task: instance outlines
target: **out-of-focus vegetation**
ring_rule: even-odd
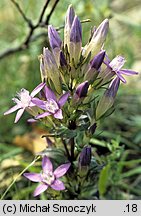
[[[97,154],[100,156],[99,162],[110,163],[101,174],[99,182],[99,189],[102,197],[106,199],[141,199],[141,136],[141,98],[140,94],[141,90],[141,76],[139,75],[136,77],[127,78],[126,89],[123,83],[117,96],[116,109],[112,116],[103,122],[99,128],[99,135],[92,141]],[[14,122],[14,114],[3,116],[4,111],[8,110],[12,104],[11,99],[22,87],[32,90],[40,81],[40,77],[38,55],[41,54],[43,46],[47,46],[47,37],[44,36],[31,43],[29,48],[24,51],[7,56],[0,60],[0,128],[0,161],[1,165],[0,180],[0,193],[4,192],[16,175],[30,163],[33,157],[32,154],[19,147],[15,147],[12,143],[14,138],[18,135],[26,133],[34,129],[25,120],[29,117],[25,113],[23,117],[15,126]],[[81,20],[89,18],[92,22],[83,24],[83,28],[84,36],[83,41],[86,43],[89,33],[89,29],[95,25],[97,26],[103,19],[108,17],[110,20],[110,31],[105,46],[108,54],[111,59],[119,54],[123,55],[127,60],[125,67],[141,72],[141,2],[138,0],[133,1],[125,0],[87,0],[78,0],[66,1],[60,0],[49,22],[56,27],[62,26],[67,7],[71,3],[74,7]],[[28,29],[27,25],[10,0],[0,0],[0,53],[7,49],[18,45],[23,41],[27,33]],[[23,179],[19,178],[5,198],[10,199],[29,199],[33,190]],[[27,16],[35,22],[38,18],[40,12],[44,4],[45,0],[21,0],[20,5]],[[46,32],[48,30],[39,28],[36,33]],[[112,177],[110,182],[106,173],[110,171]],[[20,187],[21,194],[17,193]],[[45,199],[44,195],[42,195],[41,199]],[[53,0],[49,7],[51,8]],[[106,194],[107,188],[109,192]]]

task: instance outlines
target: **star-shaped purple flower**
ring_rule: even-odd
[[[51,187],[52,189],[60,191],[65,189],[65,187],[62,181],[59,180],[60,177],[64,176],[64,175],[68,170],[70,166],[70,163],[63,164],[61,165],[53,171],[53,166],[50,160],[47,156],[44,156],[42,162],[42,172],[40,173],[24,173],[24,176],[28,179],[34,182],[40,182],[40,183],[35,190],[33,195],[36,196],[37,196],[43,192],[49,188],[47,187]]]
[[[54,93],[49,87],[45,86],[44,91],[46,99],[45,101],[41,100],[37,98],[35,98],[33,99],[33,103],[37,106],[46,111],[46,112],[43,113],[36,116],[36,120],[37,119],[43,118],[50,115],[53,115],[55,119],[56,118],[59,119],[63,119],[62,111],[61,109],[62,107],[66,102],[70,94],[69,92],[66,93],[62,95],[59,99],[58,101]]]
[[[122,69],[122,68],[125,63],[125,58],[121,56],[116,56],[111,62],[108,58],[107,56],[106,61],[107,62],[103,62],[107,65],[107,67],[111,69],[111,71],[115,73],[123,83],[126,83],[126,81],[124,77],[121,75],[126,75],[130,76],[132,75],[136,75],[139,73],[131,70],[126,69]]]
[[[17,114],[16,115],[14,123],[17,123],[21,117],[26,108],[32,107],[36,105],[32,102],[34,96],[41,91],[41,90],[45,85],[45,83],[40,83],[31,93],[30,95],[29,91],[23,88],[21,90],[18,94],[17,92],[17,98],[13,98],[12,100],[17,104],[4,113],[4,115],[7,115],[17,110],[18,110]]]

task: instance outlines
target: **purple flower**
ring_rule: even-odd
[[[40,182],[39,186],[36,188],[33,195],[35,196],[33,197],[37,196],[43,192],[49,188],[47,187],[51,187],[52,189],[60,191],[65,189],[65,187],[62,181],[59,180],[59,178],[63,176],[68,170],[70,166],[70,163],[63,164],[61,165],[53,171],[53,166],[50,160],[47,156],[44,156],[42,160],[42,172],[40,173],[24,173],[24,176],[28,179],[34,182]]]
[[[57,47],[57,48],[61,48],[61,46],[62,42],[58,33],[55,28],[51,25],[49,25],[48,28],[48,35],[51,48],[54,49]]]
[[[35,106],[35,105],[32,101],[34,96],[41,91],[41,90],[45,85],[45,83],[42,83],[38,85],[31,93],[31,94],[25,89],[23,87],[19,93],[17,93],[17,98],[16,98],[11,99],[16,103],[16,105],[4,113],[4,115],[7,115],[17,110],[18,110],[17,114],[16,115],[14,123],[17,123],[21,117],[26,108],[32,107],[31,108]]]
[[[82,83],[76,88],[76,92],[75,93],[79,98],[86,97],[88,90],[89,86],[88,81],[86,81]]]
[[[91,162],[91,147],[89,146],[85,146],[81,152],[79,158],[79,166],[82,167],[89,166]]]
[[[126,75],[130,76],[132,75],[136,75],[139,73],[131,70],[125,69],[121,69],[123,66],[125,62],[125,58],[121,56],[116,56],[110,63],[110,59],[109,61],[107,57],[107,62],[105,62],[105,63],[109,69],[110,69],[114,76],[114,72],[124,84],[125,82],[126,84],[126,81],[124,77],[121,75]]]
[[[97,77],[99,73],[101,65],[102,65],[105,55],[105,50],[101,51],[90,61],[89,67],[87,71],[84,76],[84,80],[86,80],[90,82],[88,83],[92,83]]]
[[[62,109],[62,107],[66,102],[70,94],[69,93],[69,92],[66,93],[62,95],[59,99],[58,101],[54,93],[49,87],[45,86],[44,91],[45,91],[46,101],[41,100],[37,98],[34,98],[33,100],[34,104],[44,110],[45,110],[47,111],[43,113],[36,116],[36,119],[43,118],[47,116],[52,115],[56,118],[59,119],[63,119],[62,112],[61,107]]]

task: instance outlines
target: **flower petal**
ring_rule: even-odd
[[[14,106],[4,113],[4,115],[7,115],[15,111],[20,108],[22,108],[18,105],[16,105]]]
[[[126,69],[123,69],[119,71],[121,73],[129,76],[132,75],[138,75],[138,72]]]
[[[18,111],[16,115],[14,123],[17,123],[23,114],[23,113],[25,109],[23,108],[19,110]]]
[[[54,99],[52,100],[56,101],[56,97],[54,93],[49,87],[45,86],[45,90],[44,88],[45,91],[46,99]]]
[[[57,168],[54,172],[54,174],[56,177],[57,178],[58,178],[64,175],[68,170],[71,164],[69,163],[65,164],[63,164]]]
[[[42,168],[44,173],[53,172],[53,166],[50,160],[47,156],[44,156],[42,160]]]
[[[33,97],[38,93],[40,92],[42,88],[46,85],[45,83],[41,83],[31,92],[30,96]]]
[[[35,117],[37,119],[43,118],[52,114],[48,113],[50,112],[47,112],[40,114]]]
[[[126,81],[124,77],[122,76],[120,72],[116,72],[116,73],[120,80],[124,83],[126,83]]]
[[[60,108],[54,115],[55,118],[59,119],[63,119],[62,110]]]
[[[34,182],[41,182],[42,178],[41,179],[41,174],[35,173],[26,173],[22,174],[25,175],[23,176],[30,180]]]
[[[55,180],[53,184],[51,186],[52,189],[60,191],[60,190],[64,190],[65,188],[64,183],[61,181],[57,179],[58,180]]]
[[[37,98],[33,98],[31,101],[34,105],[35,107],[35,105],[41,108],[42,109],[46,110],[45,102],[44,101]]]
[[[37,196],[42,193],[46,190],[47,190],[48,186],[49,185],[44,184],[40,184],[35,190],[33,194],[34,197]]]
[[[66,102],[70,94],[68,91],[67,93],[63,94],[60,98],[58,102],[59,106],[62,107]]]

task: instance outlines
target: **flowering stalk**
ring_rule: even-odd
[[[72,197],[82,199],[87,190],[92,194],[89,198],[93,199],[94,195],[92,193],[94,184],[94,180],[98,179],[96,175],[97,171],[101,169],[96,161],[95,150],[90,146],[91,140],[94,136],[101,119],[103,120],[110,111],[114,105],[115,99],[119,88],[120,82],[127,83],[123,75],[134,75],[139,74],[134,71],[122,68],[126,60],[121,56],[117,56],[110,62],[106,51],[104,45],[108,32],[109,26],[109,20],[105,19],[98,27],[94,27],[93,33],[91,38],[86,45],[82,48],[82,29],[80,21],[78,17],[75,13],[71,4],[66,13],[64,32],[64,41],[60,38],[59,34],[52,25],[48,25],[48,35],[50,47],[43,48],[43,54],[39,56],[40,62],[40,68],[42,83],[37,86],[31,93],[23,88],[13,100],[16,105],[3,114],[6,115],[18,110],[15,120],[16,124],[25,110],[33,117],[28,121],[33,122],[43,122],[47,128],[47,134],[42,136],[46,138],[48,145],[44,151],[38,154],[43,156],[42,163],[42,171],[39,173],[25,173],[24,176],[28,179],[34,182],[39,182],[39,185],[34,192],[35,197],[50,188],[56,190],[64,190],[66,184],[66,190],[61,196],[68,199]],[[60,166],[53,171],[53,165],[49,158],[55,158],[55,164]],[[65,175],[69,168],[67,178],[63,177],[64,183],[59,178]],[[106,88],[105,92],[101,95],[102,87]],[[98,185],[97,181],[94,186]],[[67,161],[69,163],[63,163]]]

